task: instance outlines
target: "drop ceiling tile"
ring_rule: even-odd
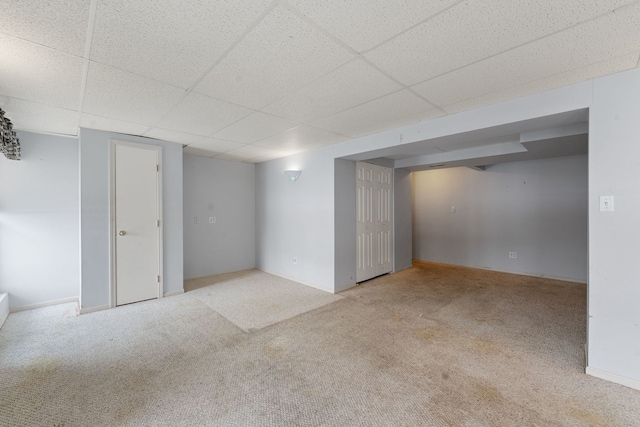
[[[297,123],[263,113],[257,112],[240,120],[212,135],[212,137],[247,144],[249,144],[292,128],[298,126]]]
[[[88,23],[90,2],[85,0],[50,0],[46,1],[0,1],[0,16],[2,20],[2,26],[0,32],[68,53],[79,56],[83,55]]]
[[[359,106],[319,120],[311,123],[315,126],[348,136],[357,137],[393,128],[398,123],[414,123],[418,119],[414,116],[429,117],[438,114],[434,107],[408,90],[402,90]]]
[[[213,138],[205,138],[198,142],[188,145],[193,148],[198,148],[206,150],[215,152],[222,153],[236,149],[241,147],[245,145],[240,143],[234,142]]]
[[[359,52],[365,51],[398,34],[454,4],[460,0],[417,1],[395,0],[363,0],[355,1],[333,0],[324,1],[310,0],[289,0],[290,4],[350,47]]]
[[[158,127],[205,136],[209,135],[252,113],[252,110],[195,93],[190,93],[187,97],[180,102],[158,125]]]
[[[256,109],[263,107],[325,74],[352,59],[353,55],[309,24],[282,6],[278,6],[257,25],[202,81],[195,89],[198,92],[233,103]]]
[[[273,154],[275,154],[274,150],[271,150],[263,147],[259,147],[251,145],[246,145],[239,148],[216,156],[216,158],[228,160],[245,161]]]
[[[639,54],[634,53],[609,61],[601,62],[548,77],[532,81],[527,83],[452,104],[442,107],[450,114],[482,107],[554,89],[634,68],[638,64]]]
[[[195,143],[202,140],[204,138],[202,136],[158,128],[153,128],[145,132],[143,136],[162,140],[172,142],[183,144],[190,144]]]
[[[295,128],[259,141],[253,144],[255,145],[280,151],[295,152],[307,151],[313,148],[336,143],[349,139],[349,137],[344,136],[325,130],[305,125],[301,125]]]
[[[86,86],[83,108],[83,112],[140,124],[154,126],[177,103],[184,94],[185,90],[124,71],[91,62],[89,69]]]
[[[469,1],[462,3],[423,23],[365,54],[367,58],[405,84],[412,85],[437,76],[553,33],[612,10],[617,7],[630,3],[632,0],[613,0],[609,1],[587,0],[574,0],[541,2],[537,0],[509,1],[499,0]],[[621,10],[619,14],[626,14],[627,10]]]
[[[262,111],[278,116],[301,122],[319,118],[334,114],[379,97],[401,89],[401,86],[363,61],[355,60],[326,75],[286,97],[266,107]]]
[[[92,60],[103,63],[185,88],[195,83],[208,69],[267,8],[270,0],[216,1],[183,2],[172,0],[137,1],[133,0],[101,0],[98,5],[91,55]]]
[[[9,97],[0,96],[0,104],[6,113],[6,117],[10,118],[15,129],[20,130],[63,134],[68,135],[77,136],[79,115],[77,111],[69,110]]]
[[[259,163],[287,156],[296,153],[280,152],[276,152],[278,153],[273,153],[268,155],[255,158],[248,161],[246,162],[251,163]]]
[[[216,155],[220,154],[220,153],[213,151],[193,147],[189,146],[187,146],[183,148],[183,154],[188,155],[190,155],[202,157],[213,157]]]
[[[103,117],[85,113],[81,113],[80,126],[86,128],[115,132],[132,135],[141,135],[148,130],[148,126]]]
[[[586,66],[594,62],[615,58],[637,51],[640,47],[640,3],[632,7],[625,9],[625,13],[613,14],[580,25],[554,35],[473,64],[412,87],[416,92],[438,105],[449,105],[532,81]]]
[[[82,79],[82,59],[68,54],[57,51],[6,35],[0,34],[0,94],[11,97],[68,109],[77,109],[80,97],[80,87]]]

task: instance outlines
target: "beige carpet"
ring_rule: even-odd
[[[248,270],[240,272],[189,280],[185,281],[184,287],[186,292],[193,292],[192,296],[197,298],[245,331],[249,332],[266,327],[341,299],[342,297],[309,287],[303,286],[298,283],[255,270]]]
[[[71,304],[12,314],[0,333],[0,426],[515,426],[639,426],[640,392],[584,375],[584,356],[586,291],[583,285],[422,263],[411,270],[373,280],[342,294],[339,300],[247,333],[214,309],[215,301],[205,301],[223,288],[220,282],[181,295],[76,317]],[[259,284],[262,273],[253,272],[251,280]]]

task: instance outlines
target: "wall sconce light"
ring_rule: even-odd
[[[285,170],[284,173],[290,180],[291,181],[296,181],[302,172],[299,170]]]

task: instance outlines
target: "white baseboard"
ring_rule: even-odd
[[[426,263],[439,264],[448,266],[468,268],[505,273],[524,276],[531,277],[555,280],[568,282],[582,284],[587,284],[587,281],[577,279],[558,276],[537,274],[506,270],[496,269],[485,266],[465,265],[452,264],[443,262],[423,260],[415,259],[415,261],[422,263]]]
[[[183,277],[183,281],[193,280],[205,278],[222,275],[229,274],[244,272],[245,272],[257,269],[257,267],[252,267],[250,268],[246,268],[239,270],[230,271],[197,276]]]
[[[413,264],[408,264],[410,265],[402,266],[401,266],[397,268],[393,271],[391,272],[394,274],[404,270],[409,269],[413,267]]]
[[[0,317],[0,327],[1,329],[7,319],[9,315],[10,314],[8,310]]]
[[[334,294],[336,294],[340,293],[349,289],[355,288],[357,285],[357,283],[349,283],[351,284],[347,284],[337,287],[336,288]]]
[[[633,389],[640,390],[640,381],[632,379],[615,374],[595,368],[587,366],[586,369],[586,374],[605,380],[619,384]]]
[[[78,313],[80,315],[86,314],[103,310],[110,309],[111,307],[108,303],[104,305],[96,306],[83,308],[79,308]]]
[[[78,297],[70,297],[72,298],[67,298],[56,300],[48,301],[40,303],[34,304],[15,307],[10,307],[10,313],[13,313],[23,311],[36,309],[44,307],[62,304],[76,302],[78,301]]]
[[[0,294],[0,328],[2,327],[4,323],[7,319],[10,312],[9,307],[9,295],[5,293],[6,294]]]
[[[334,290],[331,290],[326,288],[319,285],[301,281],[301,280],[285,276],[278,274],[265,270],[256,267],[257,270],[279,277],[298,283],[326,292],[330,293],[335,294]]]
[[[164,293],[163,296],[164,297],[172,296],[182,294],[184,293],[184,289],[180,289],[180,290],[171,291],[167,292]]]

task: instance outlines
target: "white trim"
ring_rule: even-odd
[[[110,304],[105,304],[105,305],[83,308],[79,308],[78,313],[80,315],[82,315],[90,313],[104,310],[109,309],[111,308]]]
[[[160,277],[158,284],[158,299],[163,297],[164,278],[163,265],[163,255],[164,251],[163,244],[164,236],[163,231],[164,227],[163,208],[163,164],[162,159],[163,147],[158,145],[145,144],[111,139],[109,149],[109,210],[110,214],[109,221],[109,266],[109,308],[116,307],[116,257],[115,250],[116,246],[115,211],[115,149],[117,145],[126,146],[141,149],[156,151],[157,155],[158,168],[157,179],[157,205],[158,218],[160,222],[160,227],[158,227],[159,251],[159,269],[158,274]]]
[[[489,268],[489,267],[452,264],[443,262],[414,259],[416,261],[422,263],[427,263],[438,264],[448,266],[467,268],[498,272],[530,277],[555,280],[574,283],[586,285],[589,282],[577,279],[558,276],[529,273],[528,273],[505,270]]]
[[[586,369],[586,374],[591,376],[612,382],[628,387],[633,389],[640,390],[640,381],[632,379],[615,374],[595,368],[587,366]]]
[[[4,293],[0,294],[0,309],[5,306],[5,309],[3,313],[0,312],[0,327],[1,329],[4,323],[7,319],[10,312],[9,303],[9,296],[7,293]]]
[[[11,311],[7,310],[4,315],[0,318],[0,327],[1,329],[5,322],[7,320],[10,313],[10,312]]]
[[[184,289],[179,289],[181,290],[178,290],[166,292],[163,294],[164,296],[165,297],[179,295],[184,293]]]
[[[48,301],[40,303],[15,307],[10,307],[9,312],[12,313],[40,308],[50,306],[68,303],[76,302],[79,300],[78,297],[70,297],[72,298],[67,298],[55,300]]]
[[[337,293],[330,289],[322,287],[319,285],[314,284],[307,282],[301,281],[301,280],[278,274],[269,271],[256,267],[255,269],[272,275],[278,277],[298,283],[309,287],[333,294]]]
[[[352,283],[346,284],[342,286],[336,287],[333,293],[335,294],[354,288],[358,286],[358,284],[354,282],[355,283]]]

